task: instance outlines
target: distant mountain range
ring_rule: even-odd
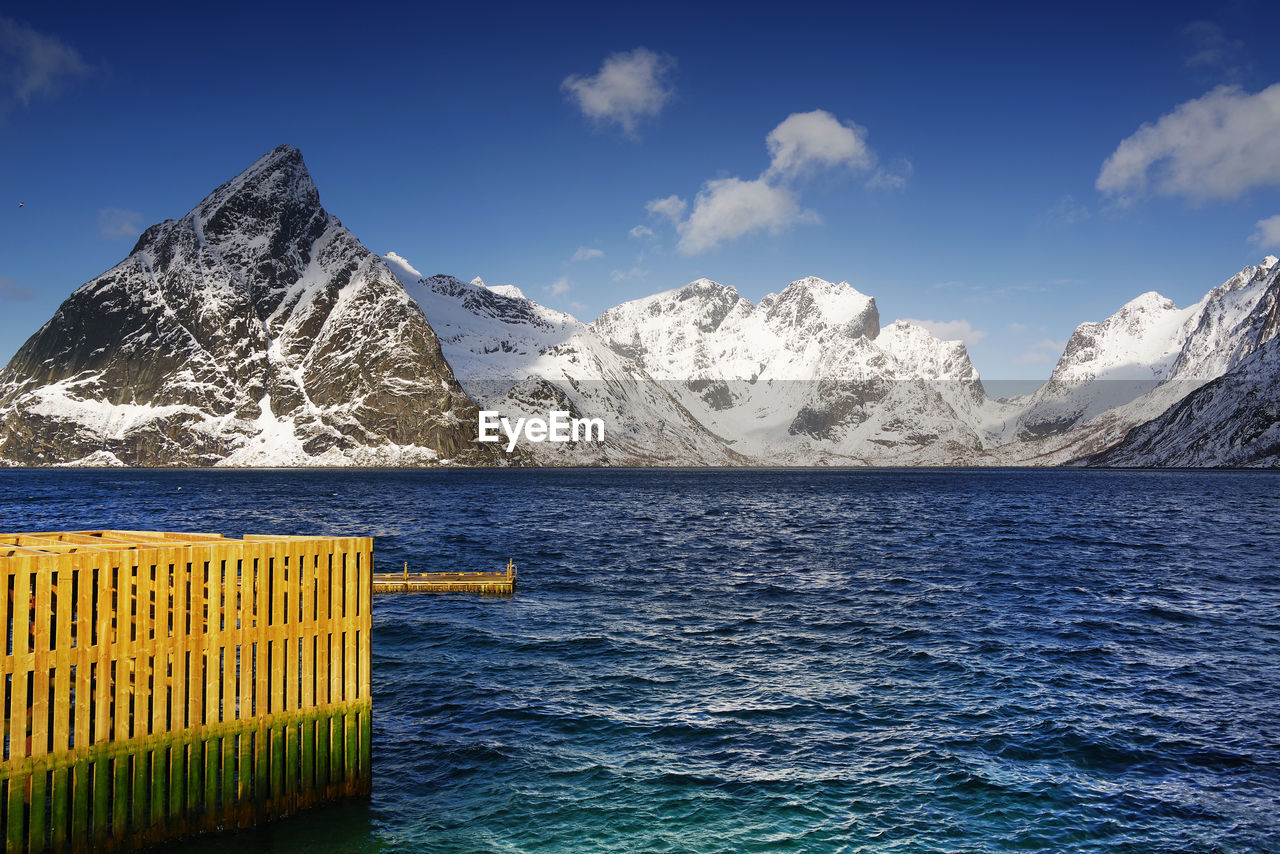
[[[846,284],[805,277],[754,304],[732,288],[706,279],[612,308],[589,324],[529,300],[516,288],[420,274],[405,257],[374,255],[323,208],[297,149],[282,145],[213,193],[183,218],[151,226],[123,262],[75,291],[0,373],[0,465],[942,465],[1275,466],[1280,458],[1280,345],[1276,344],[1280,266],[1274,256],[1239,273],[1184,310],[1156,293],[1142,294],[1103,322],[1079,325],[1048,381],[1032,395],[1014,399],[990,398],[961,341],[943,341],[903,320],[883,326],[874,300]],[[553,408],[605,422],[604,442],[524,443],[513,455],[475,438],[480,407],[515,417],[545,416]]]

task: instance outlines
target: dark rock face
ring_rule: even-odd
[[[803,405],[787,429],[790,435],[804,434],[823,441],[837,438],[841,429],[856,426],[866,420],[869,410],[885,398],[887,382],[879,379],[873,379],[863,382],[820,381],[817,385],[812,404]]]
[[[80,461],[132,465],[296,465],[482,463],[498,462],[491,449],[474,441],[478,409],[457,383],[423,314],[383,262],[324,210],[298,150],[282,145],[213,193],[186,216],[150,227],[125,261],[75,291],[0,373],[0,458],[16,464],[41,465]]]

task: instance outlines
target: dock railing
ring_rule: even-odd
[[[372,590],[372,542],[369,538],[252,537],[236,540],[215,535],[124,531],[0,535],[0,583],[7,592],[7,634],[3,660],[4,739],[0,775],[0,828],[9,851],[126,849],[203,830],[251,825],[338,798],[368,794],[371,782],[370,597]]]
[[[400,573],[376,573],[373,579],[373,593],[429,592],[444,593],[470,593],[505,596],[515,594],[517,570],[513,559],[509,559],[507,566],[501,572],[410,572],[407,561]]]

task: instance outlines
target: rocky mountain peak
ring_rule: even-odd
[[[474,443],[475,406],[456,381],[424,316],[383,260],[372,253],[320,205],[318,192],[296,147],[279,146],[213,192],[180,220],[168,220],[147,230],[133,252],[119,264],[75,291],[0,373],[0,456],[33,464],[107,458],[132,465],[417,463],[492,455]]]
[[[1119,310],[1118,314],[1122,316],[1176,310],[1176,304],[1168,298],[1155,291],[1148,291],[1132,299]]]
[[[190,212],[184,220],[190,222],[202,241],[223,250],[240,250],[247,248],[269,251],[279,244],[293,244],[313,234],[318,224],[321,231],[327,223],[327,216],[320,204],[318,191],[297,148],[283,144],[257,160],[254,164],[215,190]]]
[[[528,298],[518,286],[511,284],[486,286],[488,290],[499,295],[514,299],[524,300]]]
[[[1196,317],[1189,323],[1188,336],[1170,373],[1178,378],[1205,381],[1224,374],[1265,343],[1275,331],[1275,322],[1268,320],[1268,309],[1275,304],[1280,281],[1280,267],[1274,263],[1274,256],[1268,256],[1261,264],[1247,266],[1230,279],[1210,291],[1196,307]]]
[[[875,339],[880,333],[879,313],[873,298],[859,292],[847,282],[835,283],[811,276],[791,282],[781,293],[767,295],[757,307],[764,312],[768,325],[780,334],[789,335],[798,330],[809,336],[822,331],[829,331],[855,338],[860,337]]]
[[[716,282],[707,278],[700,278],[673,292],[674,302],[686,304],[680,310],[717,315],[721,318],[731,309],[743,300],[736,288]]]
[[[317,191],[306,167],[300,150],[284,143],[260,157],[251,165],[213,191],[200,206],[206,214],[232,198],[257,196],[277,201],[295,198],[316,200]]]

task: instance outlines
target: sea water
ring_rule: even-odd
[[[1280,851],[1280,476],[1272,473],[996,470],[0,471],[0,529],[22,531],[106,528],[372,535],[378,570],[499,570],[513,557],[521,573],[515,597],[380,593],[373,613],[374,771],[372,800],[186,846],[197,851],[802,852],[1231,852]]]

